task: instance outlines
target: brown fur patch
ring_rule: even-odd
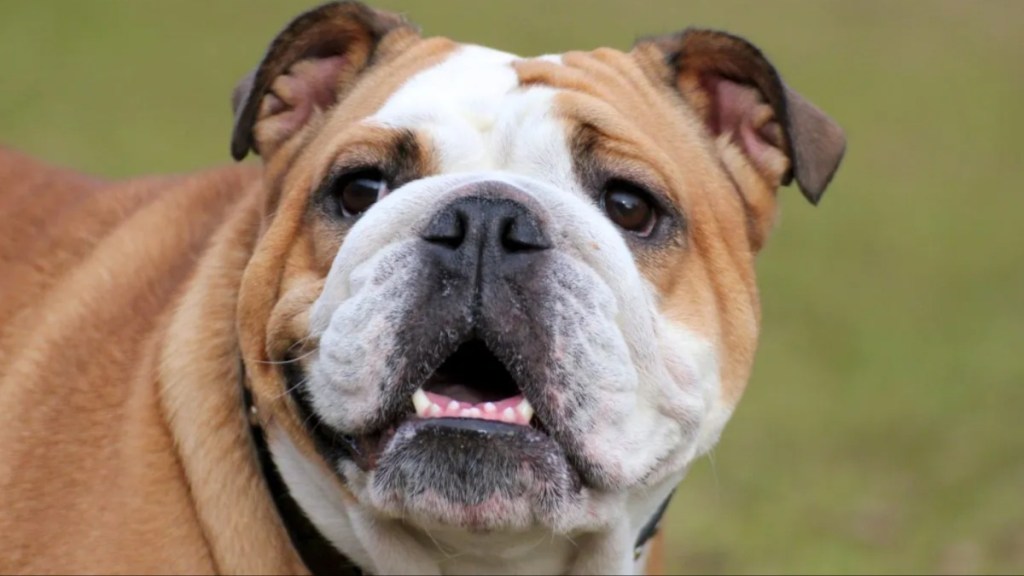
[[[262,484],[241,414],[235,373],[234,302],[231,285],[237,282],[247,255],[246,240],[259,228],[258,173],[249,167],[232,167],[186,177],[145,179],[110,185],[53,169],[0,150],[0,243],[4,298],[0,318],[0,420],[11,424],[0,428],[0,572],[72,571],[127,572],[301,571]]]
[[[649,544],[649,549],[644,569],[644,573],[648,576],[661,576],[666,574],[665,568],[664,531],[659,531],[651,540]]]

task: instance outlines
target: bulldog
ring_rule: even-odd
[[[316,7],[287,24],[234,94],[233,157],[257,153],[262,160],[195,174],[109,182],[48,166],[7,149],[0,159],[0,572],[172,573],[587,574],[642,572],[658,516],[691,462],[715,444],[749,378],[760,327],[754,262],[776,219],[776,189],[792,182],[816,204],[840,163],[846,142],[838,125],[786,85],[759,49],[736,35],[699,29],[639,40],[630,52],[602,49],[531,58],[421,35],[404,19],[350,1]]]

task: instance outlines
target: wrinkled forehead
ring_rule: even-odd
[[[584,191],[613,176],[667,191],[675,203],[684,204],[688,188],[697,189],[693,169],[681,173],[679,158],[685,157],[688,165],[714,165],[689,110],[664,95],[636,55],[608,48],[535,57],[525,57],[476,45],[452,44],[443,56],[411,70],[406,63],[417,55],[414,49],[366,80],[373,85],[383,76],[393,83],[358,123],[415,134],[424,143],[434,173],[501,171],[536,179],[563,190]],[[428,40],[419,46],[427,51],[431,45]],[[403,75],[398,81],[392,72]]]
[[[538,178],[562,187],[572,187],[573,180],[566,121],[556,106],[556,89],[542,85],[522,85],[514,64],[525,60],[517,55],[474,45],[459,45],[447,58],[410,76],[366,122],[396,129],[410,130],[430,141],[434,164],[440,173],[475,171],[507,171]],[[544,56],[542,60],[557,62],[561,56]]]

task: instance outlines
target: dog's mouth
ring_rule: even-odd
[[[526,398],[521,387],[506,366],[483,340],[472,338],[457,346],[407,399],[369,430],[355,434],[346,434],[331,427],[317,413],[313,407],[300,370],[295,363],[285,363],[286,384],[298,408],[299,416],[311,433],[319,450],[330,460],[344,458],[352,460],[359,468],[368,471],[376,468],[380,457],[400,429],[410,427],[421,427],[431,430],[458,430],[478,433],[479,437],[507,438],[528,433],[531,438],[553,442],[530,401]]]
[[[510,423],[515,425],[528,426],[535,422],[535,411],[506,367],[481,340],[470,340],[457,348],[427,380],[425,384],[413,393],[411,399],[415,416],[421,419],[458,418]]]

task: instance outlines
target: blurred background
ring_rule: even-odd
[[[666,520],[668,567],[672,573],[796,572],[801,573],[989,573],[1024,572],[1024,169],[1024,1],[715,2],[578,0],[457,1],[453,0],[379,0],[373,5],[406,13],[426,32],[530,55],[606,45],[628,50],[635,37],[697,25],[721,28],[746,37],[765,51],[789,84],[844,125],[850,142],[845,162],[819,208],[805,203],[796,188],[780,190],[783,217],[759,262],[764,312],[763,336],[750,388],[713,455],[698,461],[678,492]],[[229,161],[230,93],[237,79],[257,63],[271,37],[312,1],[218,0],[133,1],[1,0],[0,10],[0,142],[65,165],[108,176],[187,171]]]

